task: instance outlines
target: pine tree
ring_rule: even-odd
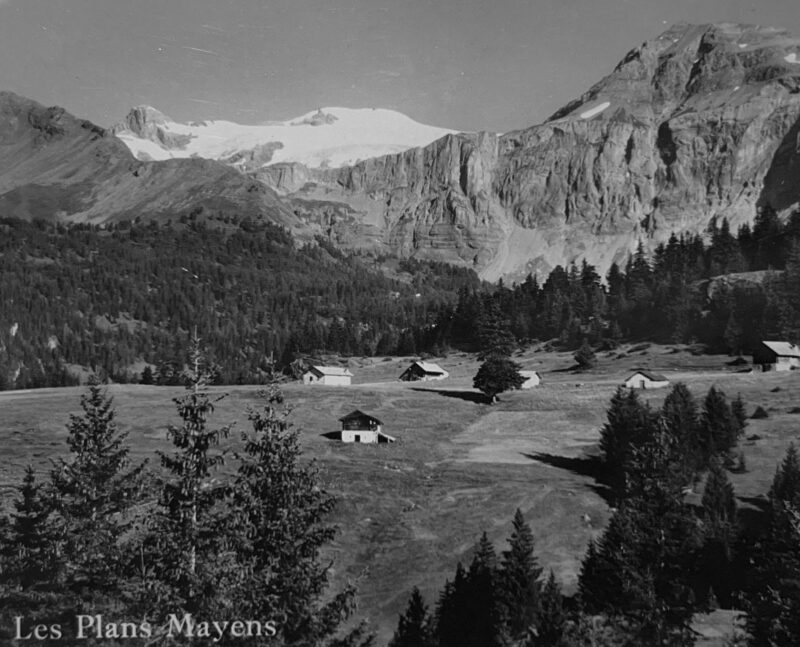
[[[512,523],[513,529],[509,540],[509,548],[502,553],[501,566],[498,576],[500,597],[508,632],[513,641],[525,635],[529,627],[536,625],[540,609],[541,587],[540,578],[542,571],[534,554],[534,539],[530,526],[526,523],[521,511],[517,509]]]
[[[291,427],[288,418],[290,412],[278,387],[272,384],[266,393],[263,409],[248,412],[253,432],[242,436],[244,449],[233,490],[234,534],[242,539],[236,545],[236,570],[240,573],[234,596],[234,606],[239,617],[280,618],[279,633],[285,644],[318,644],[332,636],[354,609],[354,590],[350,586],[335,595],[328,595],[328,566],[320,562],[320,551],[335,537],[335,529],[325,521],[334,507],[334,498],[319,487],[319,477],[316,465],[302,466],[299,433]],[[326,603],[321,602],[324,595],[332,600]]]
[[[405,614],[400,615],[397,628],[392,639],[389,643],[389,647],[434,647],[435,643],[431,625],[431,620],[423,598],[418,588],[414,586]]]
[[[497,395],[511,389],[519,389],[524,382],[524,378],[519,373],[521,366],[506,357],[494,355],[486,359],[480,367],[473,380],[473,386],[481,391],[489,398],[492,404],[496,401]]]

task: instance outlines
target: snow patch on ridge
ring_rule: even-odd
[[[605,110],[610,106],[610,101],[605,101],[579,114],[580,119],[588,119],[601,113]]]
[[[787,63],[796,64],[800,64],[800,60],[798,60],[798,54],[793,52],[784,57],[784,59]]]

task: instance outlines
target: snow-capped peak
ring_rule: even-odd
[[[140,106],[131,110],[124,122],[114,127],[114,132],[139,159],[160,160],[178,157],[200,157],[223,161],[247,170],[278,163],[297,162],[313,168],[346,166],[367,158],[390,154],[425,145],[454,131],[418,123],[401,113],[387,109],[357,109],[338,107],[320,108],[290,120],[259,125],[242,125],[223,120],[183,123],[173,121],[151,106]]]

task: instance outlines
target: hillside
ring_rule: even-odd
[[[674,232],[702,233],[712,219],[726,217],[733,228],[752,219],[758,207],[768,204],[783,212],[799,201],[797,177],[800,161],[795,145],[800,117],[800,41],[778,29],[725,23],[713,25],[678,24],[629,52],[610,74],[554,114],[546,123],[499,136],[487,133],[450,135],[425,147],[339,169],[314,170],[295,164],[274,164],[261,170],[258,176],[281,193],[306,206],[306,216],[328,221],[334,241],[346,246],[452,262],[476,268],[484,279],[519,278],[531,271],[546,272],[556,265],[585,258],[605,271],[613,261],[623,262],[641,239],[651,249]]]
[[[494,407],[476,402],[469,384],[478,364],[473,356],[458,353],[435,360],[452,372],[449,381],[435,384],[398,383],[395,379],[411,357],[355,363],[353,387],[306,387],[296,383],[285,386],[286,400],[296,408],[291,419],[301,431],[305,456],[320,460],[326,486],[340,498],[334,519],[341,531],[327,553],[333,561],[332,578],[337,585],[351,578],[359,584],[359,618],[369,619],[383,646],[389,639],[412,586],[419,586],[430,605],[459,560],[467,561],[483,529],[502,551],[515,508],[520,507],[533,528],[540,565],[553,570],[568,594],[574,593],[579,568],[589,539],[599,537],[611,514],[598,483],[586,471],[587,457],[597,454],[597,443],[609,397],[634,366],[647,366],[685,383],[698,398],[714,383],[732,397],[741,392],[750,413],[759,405],[769,411],[769,419],[750,420],[742,446],[749,471],[730,475],[746,519],[759,522],[759,507],[789,442],[797,442],[797,414],[791,414],[800,374],[742,374],[724,365],[725,357],[694,357],[683,347],[625,347],[614,353],[603,353],[595,370],[577,375],[567,370],[573,361],[569,353],[528,352],[516,359],[526,368],[538,370],[544,378],[541,388],[505,394]],[[49,458],[65,453],[66,413],[78,411],[79,388],[41,391],[0,393],[0,439],[12,447],[0,472],[0,492],[8,493],[28,462],[45,466]],[[135,385],[112,385],[120,426],[129,432],[135,460],[167,448],[166,425],[176,421],[173,399],[182,389]],[[398,441],[391,445],[343,445],[323,435],[337,428],[337,418],[356,408],[378,415]],[[212,423],[236,422],[232,444],[248,426],[243,409],[257,402],[256,387],[218,388],[231,394],[219,403]],[[644,393],[653,406],[660,406],[667,389]],[[700,484],[689,500],[699,503]]]
[[[59,107],[47,107],[9,92],[0,92],[0,216],[98,222],[157,217],[164,220],[185,214],[203,212],[216,215],[262,217],[300,232],[300,223],[270,189],[225,165],[204,159],[170,160],[159,162],[137,161],[124,144],[108,131],[90,122],[76,118]]]

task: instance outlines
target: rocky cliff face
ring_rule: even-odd
[[[754,217],[757,207],[767,202],[784,210],[800,201],[800,42],[780,30],[730,24],[696,26],[680,24],[628,53],[613,72],[541,125],[502,135],[450,135],[426,147],[329,171],[311,170],[297,165],[275,166],[262,170],[259,177],[292,200],[298,212],[323,227],[338,243],[472,265],[486,278],[519,277],[530,271],[547,271],[555,265],[584,257],[604,269],[625,257],[641,240],[651,248],[675,231],[703,231],[713,218],[727,217],[734,227]]]

